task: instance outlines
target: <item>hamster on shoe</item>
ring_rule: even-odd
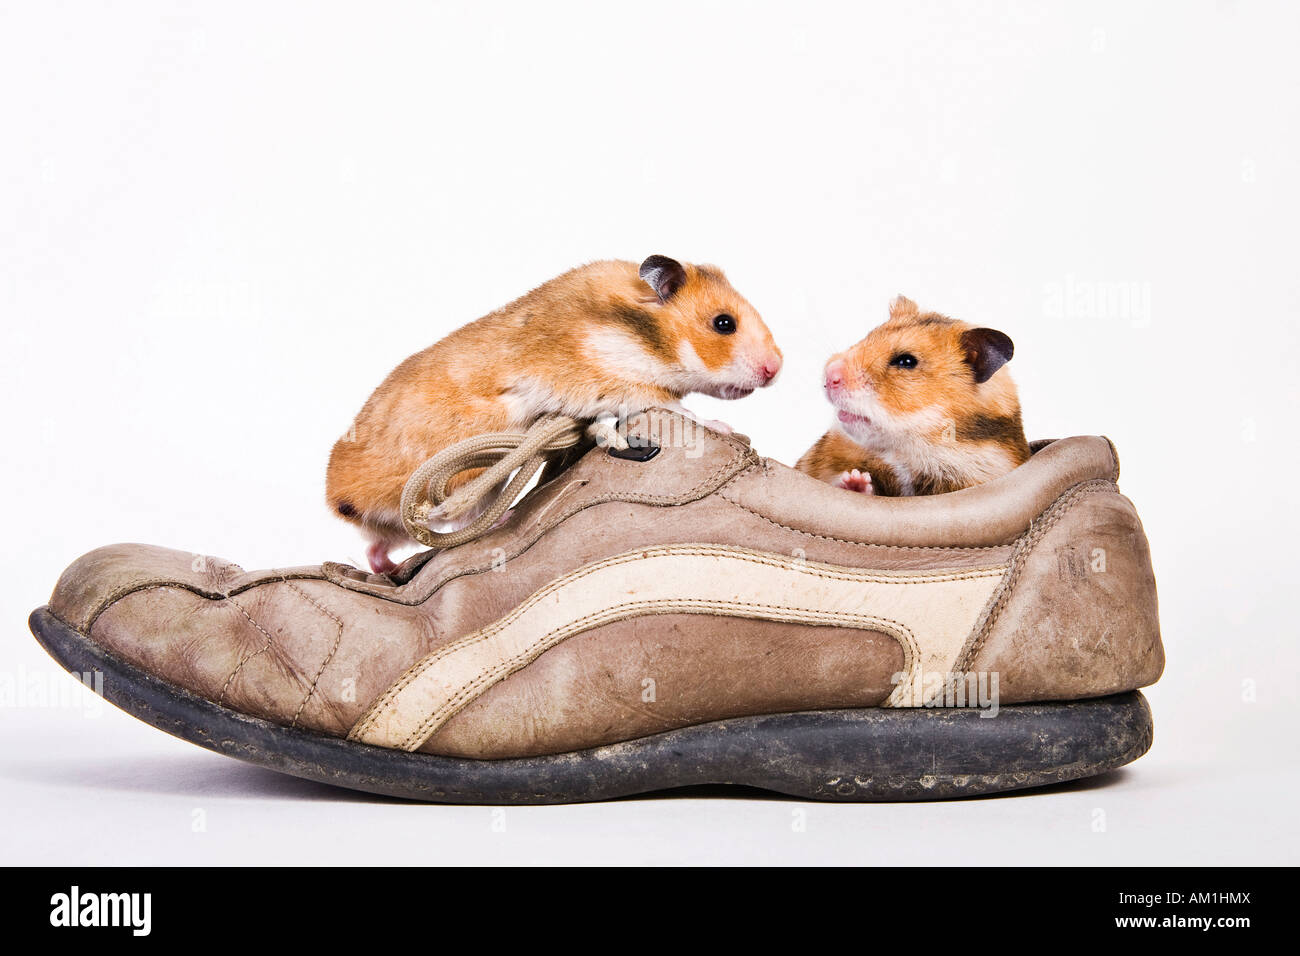
[[[699,393],[735,400],[773,382],[782,365],[782,355],[758,313],[715,266],[687,264],[657,254],[640,263],[613,260],[593,262],[560,275],[509,304],[465,326],[401,363],[370,396],[347,434],[333,446],[326,475],[326,502],[336,514],[360,526],[369,539],[368,560],[377,574],[393,570],[388,550],[410,540],[399,515],[404,482],[423,461],[457,442],[484,433],[526,428],[545,414],[564,414],[583,421],[663,405],[678,408],[684,395]],[[451,491],[479,472],[465,472],[448,485]]]
[[[848,350],[832,357],[825,367],[825,391],[837,414],[831,429],[804,454],[795,467],[809,475],[853,491],[890,496],[929,495],[962,489],[1008,473],[1030,457],[1015,386],[1005,366],[1013,355],[1013,341],[1002,332],[958,321],[934,312],[921,312],[915,303],[901,295],[891,304],[889,319]]]

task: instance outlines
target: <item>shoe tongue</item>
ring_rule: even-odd
[[[665,504],[679,503],[709,494],[738,471],[757,460],[745,437],[720,432],[672,410],[653,408],[629,417],[620,427],[620,433],[632,447],[627,453],[610,447],[593,447],[563,476],[585,482],[584,495]]]
[[[656,407],[629,416],[613,425],[618,435],[601,436],[595,444],[589,441],[552,457],[542,472],[539,486],[529,493],[515,510],[524,514],[549,509],[548,500],[564,491],[566,504],[585,498],[619,499],[667,504],[700,498],[755,458],[746,436],[721,432],[678,412]]]
[[[639,447],[644,445],[647,440],[662,448],[681,448],[694,453],[696,457],[711,450],[722,450],[714,447],[719,440],[737,442],[745,446],[751,445],[749,437],[739,433],[720,431],[705,423],[669,409],[656,407],[629,416],[619,423],[619,429],[631,445]]]
[[[412,555],[406,559],[394,570],[387,575],[398,586],[408,583],[422,567],[434,556],[438,553],[438,549],[429,549]]]
[[[420,551],[388,576],[395,585],[415,588],[414,594],[433,583],[448,565],[480,566],[487,556],[516,554],[522,546],[530,546],[539,535],[564,533],[561,526],[567,517],[593,505],[621,501],[660,507],[685,504],[708,496],[758,460],[744,436],[721,433],[673,411],[656,408],[629,417],[619,430],[631,445],[643,447],[647,441],[659,449],[644,461],[611,454],[611,448],[584,443],[545,467],[542,482],[525,496],[498,526],[472,542],[443,550]]]

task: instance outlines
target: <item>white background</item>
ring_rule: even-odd
[[[6,411],[1,671],[10,689],[0,709],[0,856],[8,862],[495,862],[1298,863],[1295,576],[1300,73],[1294,3],[1062,3],[497,3],[4,3],[0,15],[0,382]],[[879,324],[893,295],[1010,333],[1030,437],[1104,432],[1114,439],[1154,550],[1169,668],[1149,696],[1157,719],[1154,751],[1126,771],[1037,795],[928,805],[827,805],[711,796],[506,810],[411,805],[333,790],[213,756],[115,712],[41,706],[22,687],[63,681],[24,627],[66,563],[99,544],[135,540],[227,557],[249,568],[361,559],[360,539],[323,505],[325,456],[372,388],[403,357],[580,261],[654,254],[718,263],[764,315],[788,358],[777,385],[742,402],[687,401],[699,413],[728,420],[766,453],[790,463],[829,422],[817,375],[825,358]]]

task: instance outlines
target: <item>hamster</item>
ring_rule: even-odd
[[[735,290],[717,266],[685,264],[658,254],[640,263],[613,260],[593,262],[558,276],[513,302],[465,326],[401,363],[370,396],[347,434],[333,446],[326,475],[326,502],[336,514],[360,526],[369,539],[367,558],[376,574],[394,570],[388,550],[409,540],[400,517],[400,494],[409,475],[428,458],[457,442],[484,433],[523,429],[545,414],[564,414],[580,420],[635,412],[656,405],[676,406],[690,392],[735,400],[773,382],[782,365],[782,355],[756,309]],[[449,484],[449,491],[478,472],[466,472]]]
[[[825,367],[825,391],[837,414],[831,430],[816,442],[795,465],[800,471],[848,490],[887,496],[931,495],[962,489],[1005,474],[1029,459],[1031,452],[1024,434],[1016,388],[1004,366],[1013,356],[1013,342],[1004,333],[920,310],[914,302],[900,295],[891,305],[889,319],[848,350],[832,357]]]

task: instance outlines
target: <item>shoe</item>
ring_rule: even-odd
[[[151,725],[215,751],[313,780],[418,800],[470,803],[552,803],[602,799],[697,784],[749,785],[813,800],[895,800],[958,797],[1038,786],[1099,774],[1137,759],[1151,746],[1151,714],[1139,688],[1157,681],[1164,663],[1148,544],[1134,507],[1117,489],[1117,457],[1108,439],[1084,436],[1036,444],[1033,457],[1011,474],[972,489],[932,497],[880,498],[840,490],[756,454],[744,437],[712,431],[670,410],[653,409],[627,423],[628,448],[594,446],[568,458],[496,525],[472,541],[416,554],[386,576],[338,564],[249,572],[217,558],[142,545],[112,545],[72,563],[30,623],[37,640],[70,672],[102,671],[104,697]]]

